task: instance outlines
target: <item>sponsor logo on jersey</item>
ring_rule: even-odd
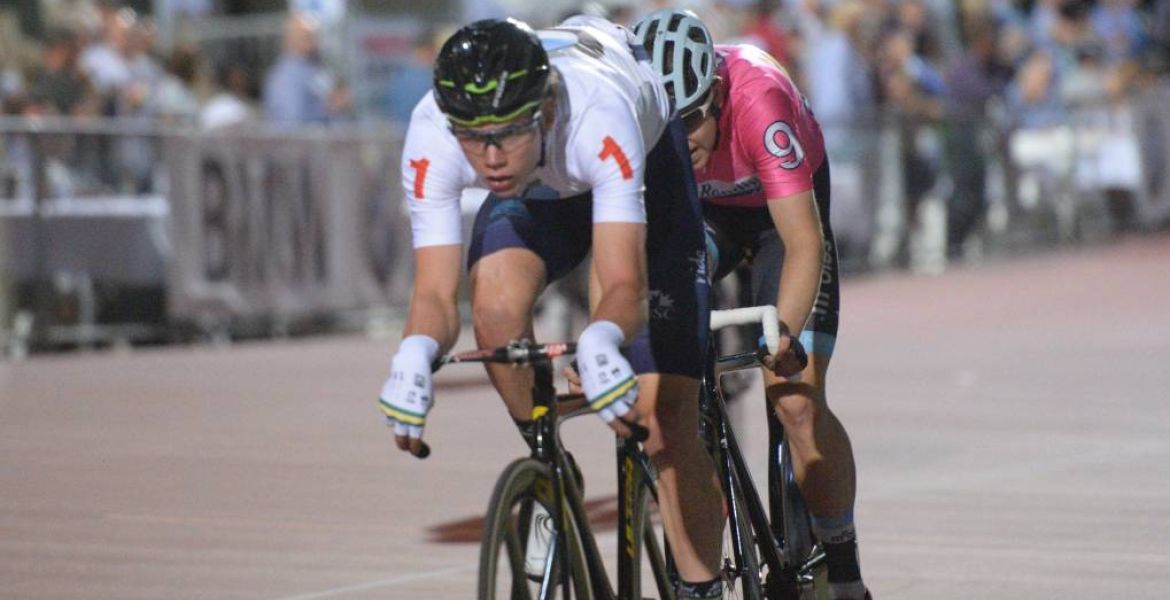
[[[720,198],[753,195],[763,192],[763,187],[757,175],[753,175],[735,182],[730,182],[715,180],[704,181],[697,186],[700,198]]]
[[[706,248],[698,250],[692,255],[687,258],[694,265],[696,277],[696,283],[704,284],[708,283],[708,260]]]
[[[659,290],[650,290],[649,297],[649,315],[651,319],[660,320],[670,320],[674,311],[675,305],[675,300],[668,294]]]

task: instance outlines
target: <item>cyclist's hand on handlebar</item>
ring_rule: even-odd
[[[573,394],[584,394],[581,382],[581,377],[577,370],[577,362],[575,359],[572,363],[564,368],[563,374],[567,381],[569,388],[569,392]]]
[[[605,421],[620,434],[629,436],[629,429],[621,420],[637,420],[637,414],[631,414],[638,391],[637,379],[628,361],[618,350],[625,338],[617,324],[607,321],[597,321],[588,326],[578,338],[577,357],[581,386],[592,408]]]
[[[761,345],[764,355],[761,359],[762,364],[776,375],[780,377],[791,378],[802,372],[808,363],[808,356],[798,338],[785,333],[780,336],[779,349],[775,355],[769,355],[761,337]]]
[[[382,387],[379,402],[387,420],[387,424],[393,428],[397,447],[423,459],[429,451],[421,439],[425,425],[426,417],[433,403],[433,386],[431,364],[438,352],[438,343],[426,335],[412,335],[403,340],[392,361],[391,374]]]
[[[623,418],[609,422],[610,427],[619,435],[625,437],[633,437],[635,441],[645,441],[649,435],[648,430],[639,423],[641,419],[638,406],[636,402]],[[580,375],[577,369],[577,362],[573,361],[570,365],[565,367],[563,374],[567,380],[570,394],[583,394]]]

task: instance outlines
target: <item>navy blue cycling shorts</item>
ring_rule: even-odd
[[[674,119],[647,157],[645,175],[646,239],[649,297],[649,325],[628,346],[625,352],[636,373],[666,373],[700,378],[702,374],[709,329],[709,283],[707,279],[702,211],[698,200],[686,137],[680,121]],[[590,193],[562,199],[502,198],[490,193],[476,216],[468,256],[468,270],[482,257],[507,248],[525,248],[537,254],[544,262],[549,284],[567,274],[589,254],[592,232],[592,202]]]

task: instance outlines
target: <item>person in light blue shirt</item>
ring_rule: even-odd
[[[436,32],[429,28],[424,28],[415,38],[410,59],[400,66],[392,75],[387,87],[387,114],[393,121],[405,125],[410,121],[411,113],[420,99],[432,89],[432,66],[437,55]]]
[[[284,35],[284,50],[280,58],[268,73],[263,88],[263,112],[265,120],[273,124],[291,125],[329,122],[331,114],[328,100],[336,84],[335,80],[319,59],[318,53],[316,23],[310,18],[300,14],[293,14],[286,23]]]
[[[1102,0],[1093,10],[1090,16],[1090,23],[1097,38],[1104,44],[1106,51],[1106,60],[1110,64],[1136,59],[1147,43],[1147,35],[1133,0]]]

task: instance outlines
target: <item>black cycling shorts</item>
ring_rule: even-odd
[[[766,207],[746,207],[724,206],[705,203],[703,207],[709,251],[712,256],[713,281],[717,281],[728,274],[745,260],[751,265],[751,297],[754,305],[776,304],[785,249]],[[824,239],[824,253],[820,285],[811,317],[799,338],[808,351],[826,356],[832,356],[838,330],[840,299],[838,257],[829,218],[830,200],[830,175],[829,164],[826,159],[814,174],[814,191]]]

